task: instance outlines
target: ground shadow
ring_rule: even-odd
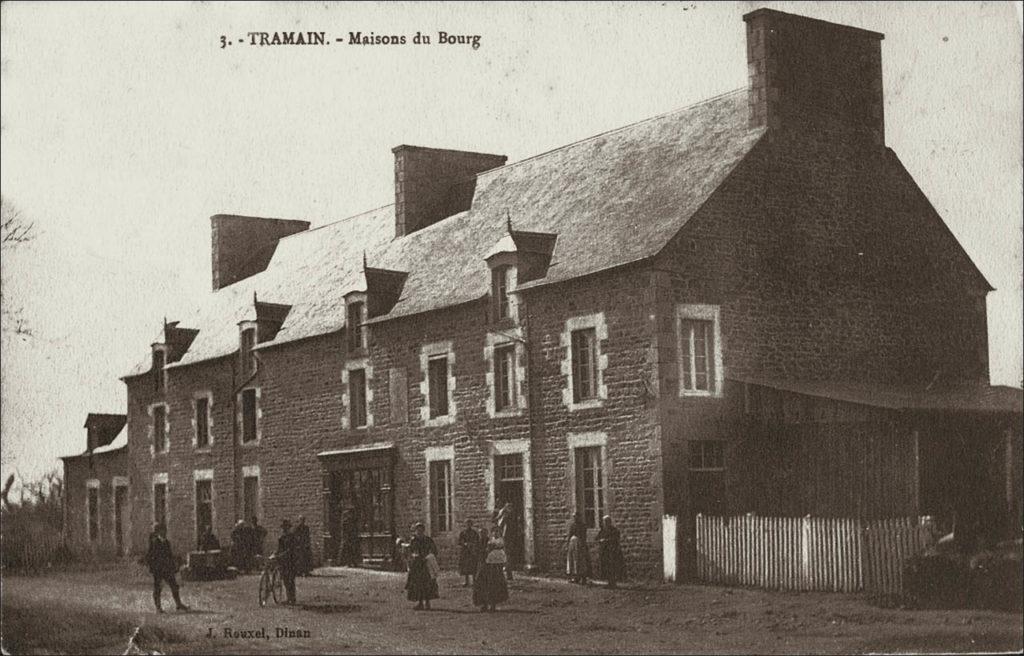
[[[303,610],[307,610],[324,614],[328,614],[349,613],[361,610],[363,606],[351,604],[297,604],[296,607]]]

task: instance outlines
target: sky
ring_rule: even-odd
[[[59,465],[58,457],[83,451],[87,412],[124,413],[127,395],[119,377],[147,356],[165,318],[174,321],[210,290],[210,215],[228,213],[301,219],[320,225],[393,202],[393,146],[405,144],[501,153],[513,161],[746,86],[745,12],[764,6],[882,32],[886,138],[995,291],[988,296],[991,373],[993,383],[1020,385],[1022,363],[1022,40],[1019,3],[567,3],[153,4],[4,2],[1,7],[0,191],[35,225],[35,240],[2,256],[4,304],[19,311],[32,337],[4,332],[0,362],[0,472],[31,478]],[[348,40],[348,32],[435,37],[431,46],[350,45],[259,47],[238,44],[249,32],[314,31]],[[480,36],[479,47],[436,44],[438,32]]]

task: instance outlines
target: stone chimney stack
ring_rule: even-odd
[[[750,122],[752,126],[859,135],[884,146],[883,85],[881,55],[883,34],[767,9],[759,9],[746,15]]]
[[[211,217],[212,267],[212,287],[214,291],[266,270],[280,238],[309,229],[310,222],[246,216],[218,214]]]
[[[395,156],[395,236],[401,237],[470,208],[475,187],[475,175],[484,171],[505,165],[507,156],[465,151],[439,149],[405,145],[399,145],[392,150]]]

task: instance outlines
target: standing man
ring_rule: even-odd
[[[312,570],[312,556],[310,531],[305,521],[305,517],[300,515],[295,530],[295,541],[297,548],[297,573],[302,576],[308,576]]]
[[[231,548],[234,565],[239,572],[247,572],[249,568],[248,562],[248,538],[249,532],[244,520],[239,519],[231,532]]]
[[[157,613],[162,613],[161,600],[162,582],[166,581],[171,590],[178,611],[188,611],[189,607],[183,604],[179,595],[179,587],[175,578],[177,567],[170,544],[166,537],[166,528],[161,522],[153,525],[153,530],[150,535],[147,553],[145,557],[145,561],[153,577],[153,598]]]
[[[282,523],[281,528],[282,532],[275,555],[283,581],[287,598],[287,604],[294,605],[296,596],[295,580],[297,571],[298,548],[295,534],[291,531],[291,522],[285,518]]]
[[[267,533],[266,529],[258,524],[258,519],[255,515],[252,517],[251,532],[251,541],[250,553],[254,561],[256,555],[263,556],[264,541]]]

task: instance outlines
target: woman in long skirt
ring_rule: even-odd
[[[613,525],[611,517],[607,515],[602,519],[602,526],[597,537],[599,549],[600,574],[606,579],[608,588],[613,588],[617,587],[617,582],[625,578],[625,563],[621,548],[619,529]]]
[[[437,579],[432,575],[427,561],[428,557],[437,555],[437,548],[433,540],[425,534],[425,526],[418,522],[415,526],[415,533],[409,544],[408,573],[406,587],[408,600],[417,602],[415,610],[430,609],[430,600],[439,598]]]
[[[571,581],[586,585],[591,575],[591,565],[589,549],[587,542],[587,527],[581,515],[576,513],[571,521],[567,538],[566,571]]]
[[[507,560],[500,527],[493,527],[491,534],[491,538],[486,545],[486,555],[474,581],[473,600],[474,605],[481,607],[481,611],[496,610],[496,604],[506,602],[509,595],[504,570]]]
[[[469,587],[471,583],[471,578],[475,576],[479,568],[481,545],[481,537],[473,527],[473,520],[466,520],[465,528],[459,535],[458,541],[459,549],[459,573],[465,577],[463,587]]]

